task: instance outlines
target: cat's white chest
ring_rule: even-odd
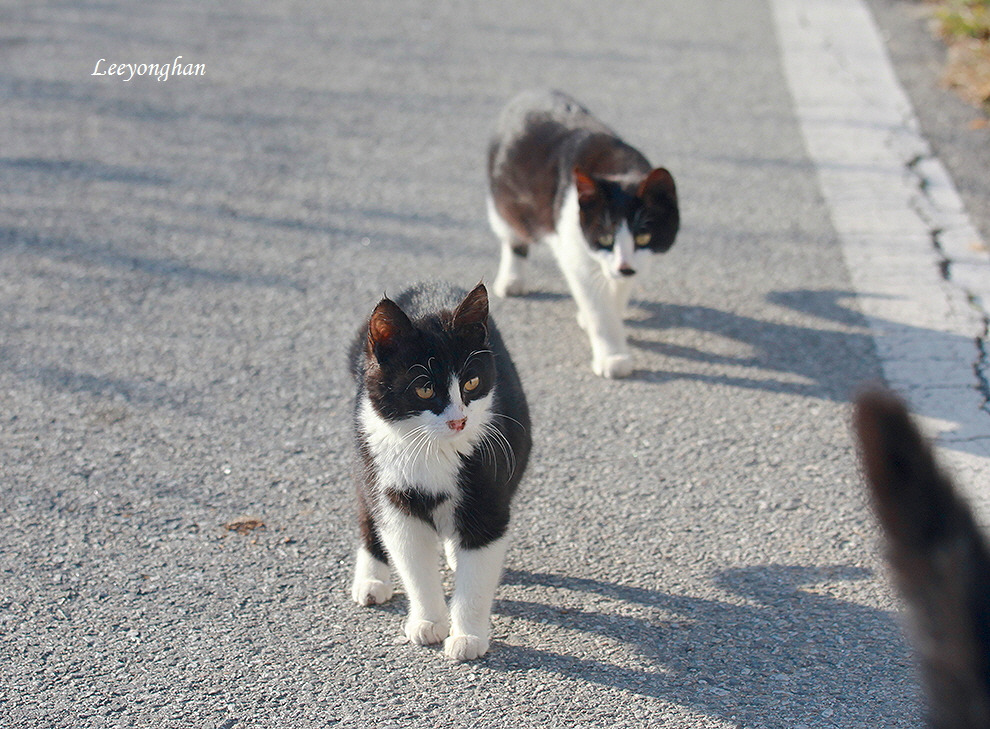
[[[388,422],[376,413],[366,395],[359,408],[359,423],[375,466],[377,487],[381,489],[414,490],[429,494],[455,496],[458,491],[458,479],[464,457],[472,451],[478,439],[473,430],[460,439],[439,438],[436,431],[446,426],[433,422],[437,417],[430,413],[396,422]]]

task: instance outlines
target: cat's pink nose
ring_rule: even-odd
[[[636,273],[635,269],[625,265],[619,268],[619,273],[624,276],[631,276]]]
[[[461,419],[448,420],[447,424],[450,429],[455,431],[459,431],[463,430],[466,424],[466,418],[459,418]]]

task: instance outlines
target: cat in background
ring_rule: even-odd
[[[626,377],[633,372],[623,321],[635,275],[646,267],[653,254],[666,252],[672,245],[679,228],[679,212],[675,182],[666,168],[654,168],[641,153],[626,143],[574,99],[559,91],[528,91],[511,100],[502,113],[488,151],[488,219],[501,244],[501,259],[493,290],[500,297],[525,294],[524,265],[531,244],[545,240],[552,249],[578,307],[578,322],[591,340],[593,372],[608,378]]]
[[[383,297],[351,348],[351,367],[358,384],[355,413],[356,440],[364,468],[358,491],[360,539],[352,588],[352,599],[363,606],[387,602],[393,595],[390,565],[394,566],[409,597],[409,612],[403,629],[410,642],[423,645],[444,642],[445,655],[459,661],[483,656],[489,648],[491,610],[507,549],[510,503],[525,469],[531,448],[530,418],[520,379],[489,313],[487,290],[480,284],[467,294],[442,284],[422,284],[409,289],[393,301]],[[440,542],[455,577],[448,615],[438,562]]]
[[[939,729],[985,729],[990,726],[990,552],[967,505],[938,468],[930,448],[911,422],[903,403],[888,393],[873,392],[861,395],[856,404],[855,423],[874,509],[884,530],[893,577],[905,601],[928,701],[929,726]]]

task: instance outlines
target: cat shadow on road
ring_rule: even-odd
[[[633,377],[641,381],[659,383],[686,379],[715,384],[850,403],[859,383],[883,379],[876,343],[862,314],[843,302],[865,295],[837,289],[812,290],[770,291],[766,297],[771,304],[821,321],[821,326],[777,322],[707,307],[643,301],[634,302],[633,317],[627,321],[632,346],[661,355],[660,369],[634,372]],[[973,338],[889,321],[878,321],[883,346],[890,347],[897,343],[914,343],[919,363],[935,386],[978,387],[978,381],[972,371],[981,355]],[[948,447],[982,455],[981,444],[970,441],[974,434],[951,397],[912,398],[915,413],[957,425]],[[636,336],[636,332],[664,331],[659,341],[654,337]],[[637,307],[644,316],[636,317]],[[893,382],[895,389],[904,384]]]
[[[500,616],[552,626],[546,648],[500,644],[485,662],[491,669],[509,672],[539,670],[643,696],[657,698],[748,727],[818,725],[824,716],[828,726],[892,726],[917,724],[919,699],[913,684],[912,664],[898,624],[889,613],[834,597],[816,586],[863,579],[869,572],[850,566],[813,567],[772,565],[728,570],[715,577],[717,586],[745,600],[730,602],[679,595],[591,579],[510,569],[505,576],[503,594],[551,589],[579,592],[582,605],[611,601],[615,605],[608,613],[560,604],[514,598],[497,600],[495,612]],[[582,657],[549,646],[571,645],[577,635]],[[596,657],[588,657],[604,640],[607,647]]]
[[[637,348],[698,365],[694,370],[637,371],[633,376],[645,381],[666,381],[686,378],[721,384],[842,401],[849,399],[852,382],[876,379],[879,373],[875,365],[869,365],[874,349],[872,337],[867,331],[844,331],[832,325],[820,327],[795,325],[756,318],[710,307],[637,301],[632,305],[645,313],[645,317],[629,319],[630,343]],[[846,328],[866,327],[860,314],[839,304],[842,298],[854,296],[851,291],[821,291],[771,292],[768,297],[772,303],[815,316]],[[704,348],[705,340],[696,336],[699,332],[743,345],[747,351],[740,354],[726,354]],[[636,336],[636,330],[689,330],[693,334],[656,341]],[[718,370],[723,367],[736,368],[726,372]],[[849,373],[851,367],[861,371]],[[750,376],[744,369],[754,370]]]

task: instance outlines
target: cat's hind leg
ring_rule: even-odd
[[[385,603],[391,599],[394,592],[388,560],[375,525],[362,494],[359,498],[359,518],[362,540],[357,552],[356,562],[351,591],[352,599],[361,606],[367,606]]]
[[[354,577],[351,590],[352,598],[358,605],[365,606],[383,604],[391,599],[394,591],[388,563],[378,560],[363,544],[358,548]]]
[[[457,567],[457,548],[455,539],[449,538],[444,540],[444,555],[447,566],[452,572],[456,573]]]
[[[525,294],[526,290],[524,273],[526,260],[528,256],[528,244],[519,240],[509,225],[501,216],[495,208],[493,201],[489,197],[487,204],[489,224],[501,243],[501,250],[499,268],[494,281],[493,288],[496,294],[501,297],[518,296]]]
[[[460,661],[477,659],[487,652],[490,644],[491,614],[495,593],[499,583],[508,545],[508,537],[504,535],[485,546],[475,549],[458,548],[456,552],[457,567],[454,590],[451,600],[451,631],[444,644],[445,655],[451,659]]]

